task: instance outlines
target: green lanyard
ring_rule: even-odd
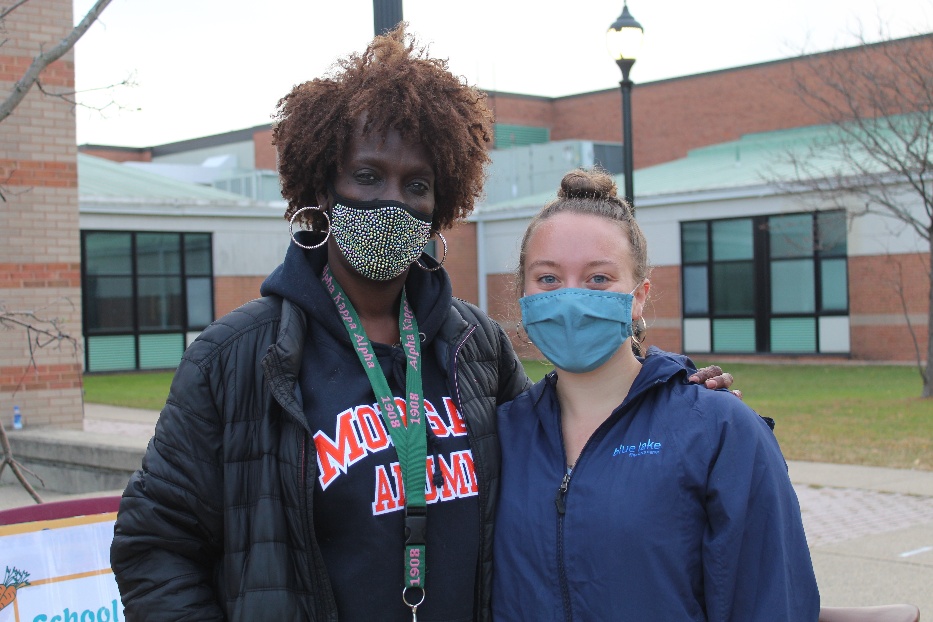
[[[405,584],[402,597],[404,603],[411,608],[415,617],[417,608],[424,600],[425,566],[426,506],[425,496],[427,447],[422,384],[421,349],[417,322],[403,289],[400,308],[399,323],[401,343],[408,360],[406,379],[407,416],[403,418],[396,407],[394,398],[357,313],[338,282],[334,279],[327,265],[323,271],[322,280],[333,300],[350,336],[352,344],[372,386],[380,410],[397,452],[401,468],[405,502],[405,529],[406,539],[404,565]],[[421,600],[413,604],[407,600],[406,593],[411,587],[422,590]]]

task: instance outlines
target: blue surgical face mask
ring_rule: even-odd
[[[630,294],[611,291],[567,288],[523,297],[519,300],[523,324],[530,339],[557,368],[574,373],[584,373],[594,370],[609,360],[633,332],[632,321],[632,307],[637,286]]]

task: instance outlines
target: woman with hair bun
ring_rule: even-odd
[[[819,610],[819,597],[798,505],[778,443],[767,423],[739,400],[722,391],[706,391],[687,381],[693,370],[686,358],[650,349],[647,358],[637,357],[639,326],[650,288],[646,241],[629,206],[617,197],[613,179],[602,172],[575,171],[564,177],[558,196],[530,222],[521,245],[517,278],[523,322],[528,337],[557,368],[521,396],[499,408],[499,437],[504,449],[494,545],[493,615],[495,620],[619,620],[816,621]]]

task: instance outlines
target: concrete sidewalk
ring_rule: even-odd
[[[793,461],[789,463],[790,476],[797,493],[824,606],[867,606],[905,601],[921,607],[922,619],[933,618],[933,472]],[[58,485],[60,490],[75,491],[88,483],[91,471],[100,474],[98,492],[39,492],[47,502],[67,498],[121,493],[123,484],[139,464],[158,417],[158,412],[86,404],[84,430],[26,429],[9,433],[18,458],[21,446],[36,456],[39,464],[54,459],[59,463],[74,462],[73,471],[79,475]],[[33,501],[6,469],[0,481],[0,510],[29,504]]]
[[[805,462],[789,462],[790,475],[800,502],[803,520],[824,606],[867,606],[899,602],[916,604],[924,614],[921,618],[933,617],[933,472]]]

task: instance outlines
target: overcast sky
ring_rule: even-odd
[[[77,110],[77,142],[138,147],[156,145],[269,123],[278,99],[294,85],[324,73],[338,57],[363,48],[373,35],[372,0],[114,0],[97,23],[76,46],[76,82],[82,100],[105,111]],[[880,27],[895,38],[933,31],[933,0],[675,0],[631,0],[629,10],[645,29],[644,45],[631,74],[636,84],[852,45],[859,30],[870,40],[878,39]],[[557,96],[617,87],[621,74],[605,50],[605,31],[622,10],[622,0],[404,0],[404,17],[435,56],[448,58],[452,70],[483,89],[549,96]],[[93,4],[92,0],[75,0],[76,20]],[[99,90],[131,77],[136,86]]]

